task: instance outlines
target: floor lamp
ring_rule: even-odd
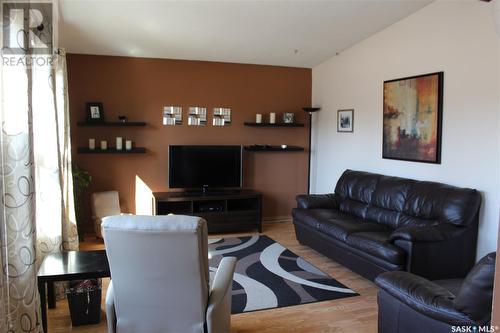
[[[308,179],[307,192],[309,195],[310,191],[310,187],[311,167],[311,153],[312,133],[312,114],[320,110],[320,108],[316,107],[304,107],[303,110],[309,114],[309,138],[308,155]]]

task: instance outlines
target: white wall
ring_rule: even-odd
[[[313,105],[323,107],[314,117],[313,140],[312,193],[332,192],[341,173],[348,168],[417,179],[438,181],[458,186],[477,188],[483,194],[483,204],[481,210],[478,249],[478,257],[496,249],[500,188],[500,145],[499,126],[500,120],[499,83],[500,58],[497,36],[495,32],[491,4],[474,0],[468,1],[438,1],[430,5],[323,63],[313,68]],[[398,161],[382,159],[382,127],[383,81],[386,80],[444,70],[444,93],[442,147],[442,161],[440,165]],[[336,133],[336,111],[344,108],[355,108],[354,133]]]

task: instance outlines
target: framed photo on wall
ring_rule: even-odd
[[[410,161],[439,164],[441,157],[441,141],[443,89],[443,72],[434,73],[385,81],[383,95],[383,158]]]
[[[345,109],[343,110],[338,110],[337,113],[337,132],[353,132],[354,113],[354,109]]]
[[[87,104],[86,102],[87,122],[103,122],[104,120],[103,108],[103,104],[99,102],[88,102]]]

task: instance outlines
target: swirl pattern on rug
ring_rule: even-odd
[[[316,267],[267,236],[255,236],[209,239],[209,261],[210,271],[213,275],[223,257],[237,257],[237,263],[233,280],[232,301],[232,314],[290,306],[355,296],[359,295],[329,276]]]

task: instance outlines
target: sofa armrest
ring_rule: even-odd
[[[475,325],[474,321],[464,314],[453,307],[453,301],[455,297],[451,292],[429,280],[413,274],[405,272],[387,272],[380,275],[376,278],[375,282],[379,287],[398,300],[424,315],[452,325]]]
[[[297,206],[298,208],[307,209],[323,208],[324,209],[338,209],[339,205],[335,194],[317,194],[307,195],[303,194],[296,196]]]
[[[236,258],[232,257],[224,257],[221,261],[215,275],[212,285],[211,285],[206,317],[207,329],[207,333],[230,333],[231,306],[232,284],[234,272],[236,264]]]
[[[390,241],[403,240],[413,242],[437,242],[449,240],[463,235],[466,231],[466,227],[456,226],[451,224],[445,223],[431,226],[407,226],[399,228],[392,232],[390,237]]]

